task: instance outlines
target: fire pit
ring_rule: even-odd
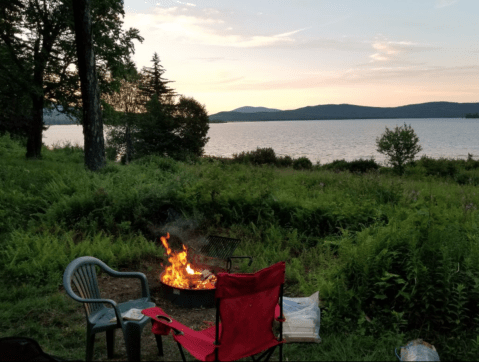
[[[250,266],[252,262],[252,257],[233,257],[231,256],[240,240],[217,237],[213,237],[207,245],[208,255],[202,254],[203,250],[199,252],[193,251],[189,256],[188,249],[184,244],[181,251],[173,252],[168,243],[170,236],[168,232],[166,237],[162,236],[160,239],[167,252],[169,264],[160,275],[161,288],[164,296],[175,304],[179,306],[190,308],[212,308],[215,304],[215,294],[216,274],[220,272],[229,272],[231,267],[231,258],[250,258]],[[226,269],[218,266],[218,262],[222,261],[216,257],[219,255],[227,256],[226,263]],[[223,239],[222,248],[214,248],[220,239]],[[234,244],[228,243],[228,241],[234,241]],[[221,250],[220,254],[217,250]]]

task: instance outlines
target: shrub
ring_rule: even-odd
[[[379,169],[380,165],[375,162],[374,159],[364,159],[360,158],[359,160],[354,160],[350,162],[349,163],[349,171],[352,172],[363,173]]]
[[[479,167],[479,160],[474,160],[472,154],[468,154],[468,156],[467,160],[465,164],[465,169],[467,170],[478,169]]]
[[[289,156],[282,156],[277,158],[276,165],[279,167],[288,167],[292,166],[293,162],[293,159]]]
[[[419,139],[410,125],[403,124],[405,125],[400,127],[396,126],[394,130],[390,130],[387,126],[384,134],[376,139],[377,149],[378,152],[386,155],[389,157],[389,162],[399,174],[404,174],[404,165],[409,161],[414,160],[415,155],[421,151],[422,147],[418,144]]]
[[[372,322],[369,326],[377,332],[394,327],[401,331],[420,329],[428,336],[438,333],[459,334],[477,326],[477,321],[469,316],[477,315],[479,302],[479,286],[475,281],[479,276],[477,243],[477,236],[472,242],[468,226],[445,220],[451,215],[441,207],[434,210],[423,208],[418,212],[412,213],[402,221],[394,221],[381,228],[371,228],[363,230],[350,240],[343,240],[339,249],[339,255],[344,261],[335,274],[335,280],[342,280],[329,304],[330,313],[339,313],[343,319],[347,318],[360,319],[364,314],[371,318]]]
[[[457,172],[457,163],[455,160],[443,158],[436,159],[430,158],[424,155],[419,161],[419,165],[422,166],[426,169],[426,174],[428,175],[445,177],[450,176],[454,176]]]
[[[375,162],[374,159],[364,159],[360,158],[359,160],[347,161],[343,159],[341,160],[335,160],[332,162],[323,166],[323,169],[329,170],[340,171],[348,171],[354,173],[364,173],[368,172],[372,170],[378,170],[381,166]]]
[[[293,168],[297,170],[311,170],[313,165],[311,161],[306,157],[301,157],[299,158],[294,160],[293,163]]]
[[[234,154],[233,157],[235,161],[242,163],[250,163],[256,165],[262,165],[264,164],[275,165],[277,161],[275,151],[271,148],[258,148],[253,151],[244,152],[244,151],[239,154]]]
[[[113,146],[108,146],[105,148],[106,158],[111,161],[116,161],[117,155],[117,148]]]
[[[178,163],[172,159],[167,157],[163,157],[155,155],[147,155],[149,156],[144,156],[138,159],[133,161],[134,164],[138,164],[143,166],[147,166],[153,168],[157,168],[163,171],[168,171],[174,173],[176,173],[179,169]]]

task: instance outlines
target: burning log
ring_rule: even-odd
[[[166,267],[164,273],[162,273],[160,277],[162,282],[172,287],[190,289],[215,289],[216,277],[213,273],[207,270],[200,271],[188,262],[188,252],[186,246],[183,244],[183,251],[174,253],[169,246],[168,241],[170,235],[168,232],[166,237],[161,237],[160,239],[169,257],[168,261],[169,261],[171,265]]]

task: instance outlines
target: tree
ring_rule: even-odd
[[[80,76],[83,107],[83,120],[84,148],[85,166],[92,171],[96,171],[104,167],[106,163],[105,154],[103,130],[103,124],[101,116],[100,97],[96,69],[95,54],[93,50],[91,27],[90,0],[72,0],[75,24],[76,45],[78,60],[78,67]]]
[[[181,155],[183,153],[199,156],[203,154],[204,147],[209,139],[207,135],[209,128],[209,119],[208,114],[204,106],[199,103],[195,99],[182,96],[176,106],[176,112],[175,116],[176,120],[176,127],[175,131],[176,135],[176,152]]]
[[[139,87],[140,77],[133,63],[130,63],[130,73],[124,75],[124,79],[121,80],[119,89],[115,92],[103,95],[105,113],[107,117],[106,123],[109,123],[108,139],[108,143],[116,148],[117,151],[124,152],[126,164],[132,160],[134,150],[133,145],[133,138],[132,134],[136,129],[137,118],[134,114],[142,113],[146,112],[144,96]]]
[[[143,67],[141,74],[141,79],[139,87],[142,94],[143,94],[145,101],[144,105],[156,94],[160,102],[165,103],[171,103],[176,94],[173,89],[167,85],[173,81],[169,81],[163,78],[163,75],[166,71],[162,65],[160,65],[160,59],[157,53],[155,52],[151,61],[153,64],[153,68]]]
[[[136,143],[135,148],[139,155],[155,154],[172,157],[176,159],[184,159],[189,155],[200,156],[202,155],[204,147],[208,140],[207,133],[209,129],[209,122],[208,115],[204,107],[192,98],[187,98],[182,96],[177,104],[164,104],[159,101],[155,94],[147,105],[147,113],[140,116],[138,124],[138,131],[135,135]]]
[[[423,149],[419,144],[419,139],[410,125],[408,127],[405,123],[404,126],[396,126],[394,130],[390,130],[387,126],[385,131],[381,137],[376,138],[377,151],[389,157],[389,162],[399,174],[403,174],[405,162],[413,161],[416,154],[417,154]]]
[[[156,93],[146,105],[147,112],[141,115],[136,117],[137,125],[137,131],[135,134],[135,152],[140,156],[151,154],[155,154],[163,156],[173,156],[174,152],[176,139],[175,134],[175,119],[173,115],[171,104],[165,104],[160,102]]]
[[[61,104],[64,111],[69,112],[82,105],[78,73],[73,69],[77,61],[77,56],[74,33],[74,20],[71,0],[0,0],[0,45],[5,51],[8,62],[0,62],[0,72],[4,78],[13,83],[29,97],[31,102],[28,131],[27,158],[41,158],[43,122],[43,108],[50,104],[57,105]],[[103,77],[110,71],[116,80],[122,73],[130,54],[134,52],[133,40],[143,41],[136,29],[122,30],[122,22],[119,16],[124,16],[123,0],[97,0],[92,3],[92,35],[101,92],[116,86],[115,82],[107,83]]]
[[[9,78],[2,72],[0,72],[0,136],[7,132],[12,136],[26,139],[28,134],[29,118],[31,111],[31,102],[29,98],[18,84],[9,81]],[[4,46],[0,45],[0,63],[11,72],[15,70],[15,67],[11,64],[9,64],[10,60]]]

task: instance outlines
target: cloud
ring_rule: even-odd
[[[125,27],[134,27],[139,29],[141,34],[147,34],[151,37],[174,39],[177,42],[237,48],[255,48],[289,44],[295,43],[294,35],[307,29],[303,28],[281,33],[271,35],[234,33],[232,28],[219,11],[215,9],[196,9],[193,7],[178,7],[166,8],[156,7],[145,13],[138,13],[128,12],[125,21]]]
[[[437,87],[441,84],[447,84],[451,86],[457,83],[457,79],[472,79],[479,71],[479,66],[457,66],[453,67],[439,66],[413,65],[409,66],[373,67],[369,68],[357,67],[333,71],[324,71],[298,75],[293,78],[263,80],[253,78],[248,76],[240,78],[229,78],[224,81],[212,81],[203,85],[217,91],[243,91],[274,90],[282,89],[287,90],[353,86],[378,84],[385,85],[412,84],[417,84],[417,80],[421,78],[421,83],[426,87],[430,86]],[[467,92],[470,92],[471,84],[462,84],[461,86],[467,87]]]
[[[436,4],[435,7],[438,8],[442,8],[453,5],[454,4],[458,2],[460,0],[436,0]]]
[[[382,36],[378,36],[371,44],[374,51],[374,53],[369,56],[371,62],[378,62],[395,61],[399,59],[406,60],[406,56],[411,53],[426,50],[430,50],[434,47],[426,45],[423,45],[409,41],[393,41],[389,40]]]

